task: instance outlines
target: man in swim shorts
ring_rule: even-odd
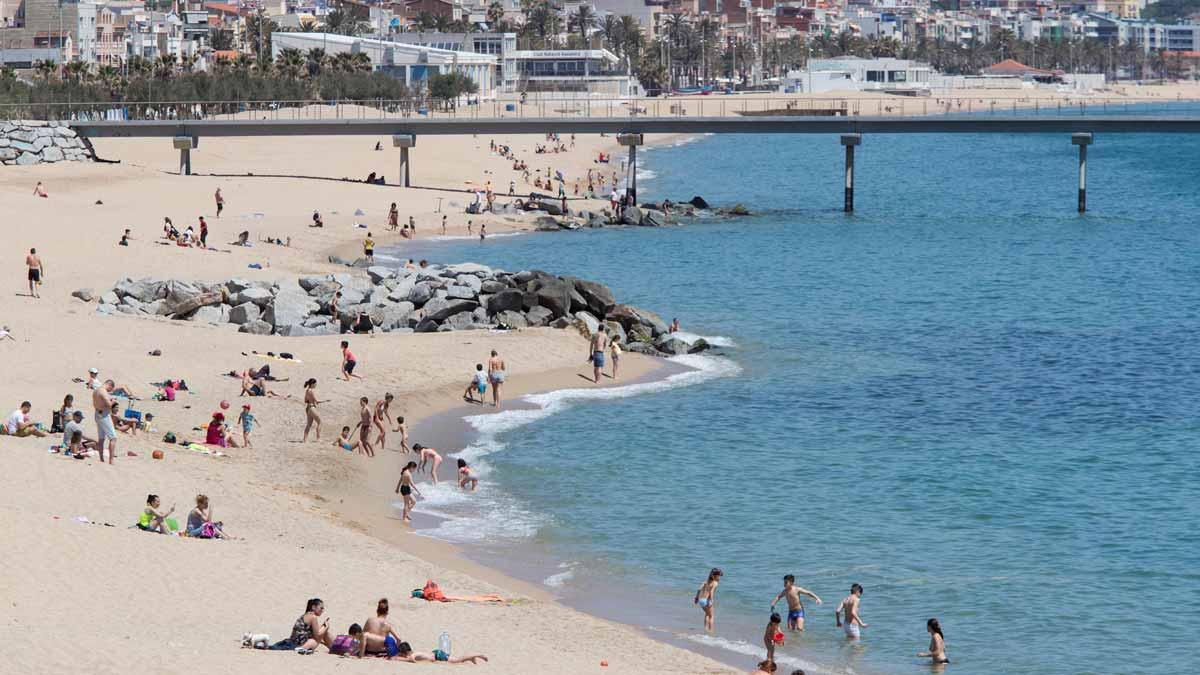
[[[806,595],[821,605],[821,599],[810,591],[795,585],[795,579],[794,575],[789,574],[784,576],[784,588],[775,598],[771,605],[772,611],[781,599],[786,598],[789,609],[787,621],[789,629],[795,631],[804,631],[805,612],[800,599],[800,595]]]
[[[114,464],[114,460],[116,448],[116,432],[112,417],[112,409],[113,401],[111,393],[115,386],[112,380],[107,380],[104,385],[93,390],[93,404],[95,411],[94,418],[97,428],[97,441],[96,445],[101,463],[103,463],[105,446],[107,440],[108,452],[108,461],[110,465]]]
[[[30,297],[39,298],[37,289],[41,282],[44,275],[43,265],[39,257],[36,252],[36,248],[31,248],[29,253],[26,258],[26,263],[28,270],[27,275],[30,293]]]
[[[600,325],[597,330],[592,336],[590,344],[590,354],[589,358],[593,365],[594,377],[594,382],[599,384],[602,370],[605,364],[605,352],[608,345],[608,337],[605,325]]]
[[[847,638],[855,640],[860,638],[860,628],[869,627],[866,623],[861,621],[858,612],[860,602],[864,587],[855,582],[851,587],[850,593],[840,604],[835,614],[837,625],[843,627]]]

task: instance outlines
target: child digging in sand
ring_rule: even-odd
[[[338,439],[333,444],[335,447],[339,447],[344,450],[349,452],[353,452],[358,448],[359,444],[351,441],[351,428],[348,426],[344,426]]]
[[[476,370],[468,384],[464,392],[464,400],[475,403],[474,394],[477,390],[479,394],[479,403],[484,403],[484,395],[487,389],[487,376],[484,370],[483,364],[476,364]]]

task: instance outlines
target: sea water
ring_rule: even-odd
[[[1197,485],[1200,388],[1200,138],[1163,135],[1098,135],[1089,153],[1089,213],[1076,214],[1077,153],[1066,134],[1026,136],[867,135],[857,153],[856,214],[842,214],[842,149],[834,136],[716,136],[640,154],[656,178],[640,182],[643,199],[704,197],[715,205],[745,204],[755,215],[736,219],[703,217],[677,228],[584,230],[474,242],[417,244],[399,253],[446,262],[474,260],[512,270],[533,268],[605,281],[620,299],[681,320],[684,330],[725,347],[683,360],[698,369],[668,381],[601,393],[588,388],[533,396],[531,409],[472,419],[481,435],[463,454],[480,466],[481,492],[471,496],[440,489],[423,508],[453,517],[431,534],[470,544],[496,562],[522,561],[566,599],[721,655],[748,670],[760,656],[763,629],[784,573],[823,598],[824,606],[808,601],[808,630],[779,649],[781,672],[927,673],[925,619],[940,619],[955,673],[1184,673],[1200,669],[1200,489]],[[845,643],[832,615],[852,582],[864,585],[862,643]],[[706,636],[692,595],[712,566],[723,568],[714,634]],[[513,378],[528,365],[508,361]]]

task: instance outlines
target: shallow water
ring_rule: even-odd
[[[445,494],[438,511],[455,517],[434,534],[475,544],[492,559],[528,560],[558,593],[610,615],[725,650],[734,663],[753,665],[770,602],[787,572],[826,601],[809,607],[809,631],[780,649],[784,665],[822,672],[928,672],[915,653],[926,648],[925,618],[941,619],[955,672],[1190,672],[1199,665],[1191,636],[1200,626],[1200,490],[1197,486],[1198,392],[1200,138],[1166,136],[1098,136],[1089,153],[1089,215],[1075,214],[1076,153],[1067,135],[1001,136],[867,136],[858,152],[857,214],[841,214],[841,149],[835,137],[718,136],[642,154],[656,178],[640,182],[643,198],[703,196],[714,204],[746,203],[758,216],[733,220],[704,219],[681,228],[599,230],[530,235],[485,242],[417,244],[402,253],[438,261],[475,260],[509,269],[536,268],[608,282],[620,299],[679,317],[688,332],[730,340],[722,356],[705,357],[698,386],[646,387],[655,394],[574,403],[571,393],[540,397],[549,412],[526,411],[479,422],[485,432],[468,453],[482,464],[484,487],[474,500]],[[865,585],[863,644],[847,647],[833,625],[832,610],[853,581]],[[711,566],[723,567],[715,637],[703,637],[691,596]]]

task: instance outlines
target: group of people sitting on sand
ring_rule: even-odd
[[[329,627],[329,618],[322,619],[325,609],[324,604],[318,597],[307,601],[305,612],[294,622],[289,638],[267,645],[266,649],[280,651],[294,651],[303,655],[314,654],[322,645],[333,655],[358,658],[373,657],[413,663],[422,662],[454,664],[488,662],[487,657],[481,654],[455,657],[450,654],[448,640],[442,641],[438,648],[428,652],[418,652],[407,642],[403,640],[389,618],[389,602],[385,597],[378,601],[375,616],[367,619],[363,624],[354,623],[349,626],[346,633],[335,635]],[[244,634],[243,647],[262,647],[261,635]],[[503,602],[498,596],[478,596],[478,601]]]
[[[175,504],[164,512],[159,495],[149,494],[142,512],[136,525],[137,529],[148,532],[170,535],[206,539],[233,539],[224,530],[223,522],[214,520],[209,498],[203,494],[196,495],[194,508],[189,512],[185,528],[180,530],[176,521],[171,516],[176,512]]]
[[[172,220],[168,217],[164,217],[163,238],[181,247],[195,247],[207,250],[208,226],[204,217],[200,215],[197,229],[189,224],[182,233],[174,226]]]

